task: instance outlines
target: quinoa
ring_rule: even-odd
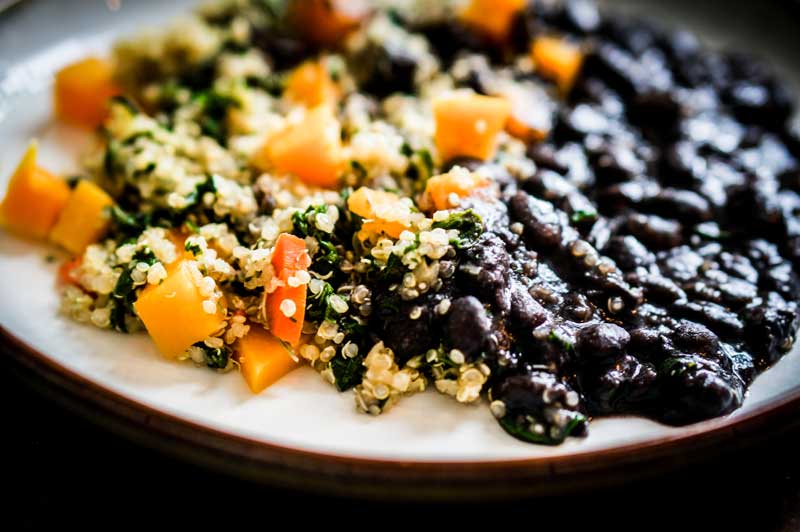
[[[514,14],[512,30],[502,44],[465,23],[459,1],[382,0],[334,46],[320,46],[292,21],[292,3],[228,0],[213,2],[169,28],[120,41],[114,48],[115,78],[123,87],[99,133],[99,149],[86,157],[82,175],[103,187],[114,199],[107,235],[84,250],[62,295],[61,313],[79,322],[128,334],[144,328],[135,306],[141,295],[162,285],[180,263],[199,295],[205,319],[219,316],[220,326],[178,355],[179,360],[220,371],[236,370],[247,335],[265,330],[277,337],[276,319],[291,323],[300,340],[282,343],[292,358],[311,367],[340,391],[351,391],[358,410],[375,416],[428,387],[463,404],[485,402],[504,430],[523,440],[551,445],[586,433],[590,416],[637,413],[676,425],[725,414],[740,406],[750,381],[791,347],[797,326],[797,178],[800,140],[785,124],[791,107],[768,70],[741,57],[704,50],[692,40],[640,23],[619,26],[589,3],[536,2]],[[321,187],[320,168],[330,161],[313,152],[288,167],[272,152],[313,113],[289,93],[294,74],[310,64],[322,68],[334,100],[319,104],[339,130],[325,129],[325,142],[341,143],[334,182]],[[436,105],[445,97],[503,99],[512,118],[494,134],[495,149],[484,157],[439,153]],[[548,37],[581,54],[578,74],[566,84],[554,81],[530,43]],[[291,271],[279,263],[281,236],[297,237],[311,264]],[[492,116],[467,127],[480,137],[490,131]],[[448,182],[446,193],[435,194],[435,183]],[[689,64],[711,64],[705,74]]]

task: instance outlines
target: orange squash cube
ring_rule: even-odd
[[[115,202],[108,194],[96,185],[88,181],[81,180],[72,192],[56,224],[50,234],[50,240],[76,255],[81,254],[88,245],[100,239],[107,230],[110,224],[110,218],[107,209]]]
[[[502,81],[497,83],[496,94],[508,100],[510,104],[510,113],[506,126],[506,131],[513,136],[527,142],[544,140],[548,135],[552,127],[552,113],[548,97],[540,87],[533,88],[525,83],[519,84],[515,82]]]
[[[365,233],[377,235],[384,234],[397,239],[403,231],[409,229],[410,225],[408,221],[394,218],[392,210],[400,218],[406,218],[411,210],[402,207],[399,196],[393,193],[372,189],[365,187],[361,187],[349,196],[347,203],[349,210],[365,220],[361,228]]]
[[[115,84],[113,80],[113,69],[110,63],[98,58],[91,57],[67,66],[57,73],[55,79],[55,108],[57,117],[74,124],[89,128],[95,128],[101,124],[108,115],[108,102],[110,98],[122,92]]]
[[[0,205],[0,218],[9,229],[23,235],[39,239],[43,239],[47,237],[67,202],[71,192],[66,182],[36,164],[37,146],[35,142],[30,144],[9,182],[5,198]]]
[[[300,270],[307,270],[311,262],[304,240],[296,236],[286,233],[281,233],[278,238],[273,253],[271,262],[276,272],[280,274],[284,270],[289,270],[293,272]]]
[[[490,183],[488,179],[476,173],[467,170],[463,168],[458,167],[445,174],[432,177],[426,182],[426,191],[430,196],[436,210],[445,210],[456,206],[451,199],[452,194],[459,198],[466,197],[478,189],[486,186]]]
[[[329,74],[324,60],[317,61],[306,61],[292,71],[287,80],[285,95],[289,100],[307,107],[314,107],[318,105],[335,105],[339,95],[338,88]]]
[[[288,7],[288,18],[293,27],[312,43],[323,46],[335,47],[366,18],[370,11],[369,3],[364,0],[290,0]]]
[[[161,353],[168,358],[176,358],[183,354],[189,347],[211,335],[220,329],[225,319],[225,312],[218,303],[212,314],[205,311],[203,303],[205,299],[201,294],[198,287],[195,283],[187,261],[182,261],[168,269],[168,277],[160,285],[149,285],[142,291],[133,307]]]
[[[536,69],[545,77],[554,81],[563,95],[567,94],[571,89],[582,67],[584,56],[579,46],[563,38],[544,36],[535,39],[531,46],[531,55]]]
[[[294,360],[280,340],[258,325],[252,323],[249,332],[235,344],[241,372],[250,390],[255,394],[259,393],[288,373],[299,366],[299,362]]]
[[[470,27],[474,28],[496,42],[502,42],[506,41],[510,33],[513,20],[515,15],[522,10],[527,0],[470,0],[460,15],[461,20]]]
[[[295,287],[289,286],[288,279],[294,272],[283,270],[278,277],[284,284],[273,292],[265,295],[266,299],[266,307],[270,330],[273,335],[293,346],[298,344],[301,336],[305,313],[307,290],[307,285],[303,284]]]
[[[295,174],[306,183],[323,187],[332,188],[336,186],[343,168],[343,162],[340,124],[328,106],[318,106],[307,111],[299,122],[290,124],[269,138],[262,149],[257,153],[254,162],[260,169],[268,169],[270,163],[280,171]]]
[[[510,104],[505,98],[479,95],[454,93],[435,100],[433,106],[435,122],[435,140],[441,159],[446,161],[458,156],[473,157],[484,161],[493,157],[496,146],[496,136],[503,129],[510,114]]]

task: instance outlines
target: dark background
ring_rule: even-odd
[[[387,523],[416,528],[435,520],[444,522],[449,531],[465,524],[474,527],[488,517],[491,528],[520,528],[538,532],[549,529],[624,530],[749,530],[775,532],[800,531],[800,431],[794,431],[754,448],[644,482],[565,497],[462,505],[371,503],[300,493],[243,482],[175,460],[122,439],[69,412],[20,379],[6,360],[0,355],[0,457],[0,528],[7,530],[101,526],[111,529],[145,526],[158,529],[221,526],[228,528],[305,528],[313,521],[337,528],[383,527]],[[750,34],[786,67],[795,63],[800,47],[800,10],[797,2],[785,0],[759,0],[741,3],[734,0],[667,0],[647,4],[695,15],[734,36]]]

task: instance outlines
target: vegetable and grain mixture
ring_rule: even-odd
[[[62,266],[63,313],[77,321],[126,333],[145,329],[165,357],[241,374],[255,393],[300,364],[309,364],[340,391],[353,390],[357,409],[375,415],[387,410],[402,397],[431,387],[463,404],[484,399],[505,431],[525,441],[551,445],[586,433],[590,416],[631,413],[679,425],[730,413],[741,405],[750,381],[791,348],[798,322],[796,265],[800,262],[800,140],[788,123],[793,108],[786,89],[765,65],[745,56],[702,49],[693,35],[603,14],[589,1],[466,0],[461,2],[317,0],[228,0],[207,6],[169,29],[118,42],[109,60],[88,58],[57,73],[54,102],[59,118],[97,130],[98,150],[86,158],[82,175],[63,179],[38,166],[33,143],[11,180],[0,214],[9,229],[57,243],[75,257]]]

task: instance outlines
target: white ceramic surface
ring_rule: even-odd
[[[375,418],[355,412],[352,393],[338,393],[309,368],[299,369],[257,397],[250,394],[238,373],[222,375],[192,365],[171,363],[158,356],[149,339],[144,335],[128,336],[75,324],[57,315],[58,297],[54,281],[57,264],[46,261],[47,255],[64,256],[42,244],[24,241],[0,231],[0,324],[22,340],[65,367],[110,390],[154,408],[220,430],[294,448],[350,456],[421,461],[484,461],[582,453],[679,434],[685,429],[666,427],[640,418],[603,419],[592,422],[588,439],[572,439],[558,448],[524,444],[503,433],[484,404],[465,407],[432,391],[405,399],[386,415]],[[17,16],[18,24],[34,26],[48,8],[55,11],[63,28],[46,38],[39,32],[4,32],[0,24],[0,184],[3,188],[30,137],[41,139],[41,163],[53,171],[68,173],[76,168],[76,158],[91,140],[83,133],[51,121],[50,91],[53,72],[60,66],[89,52],[103,51],[114,36],[148,23],[162,23],[184,9],[188,2],[157,3],[153,2],[123,2],[121,11],[111,12],[100,1],[92,2],[55,2]],[[775,400],[800,386],[800,354],[796,350],[756,380],[744,406],[734,417]]]

